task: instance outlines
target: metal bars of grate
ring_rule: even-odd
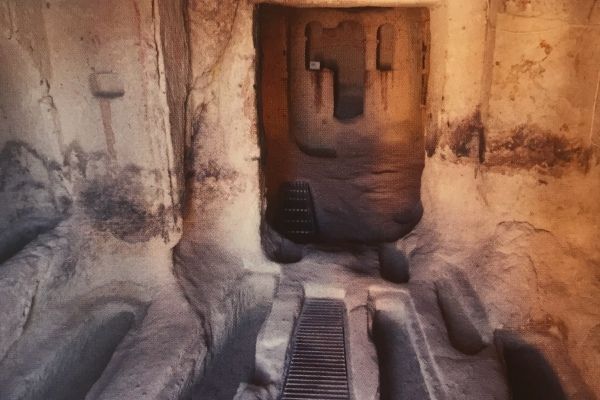
[[[345,307],[343,301],[328,299],[306,299],[296,327],[290,363],[285,382],[281,400],[331,400],[350,399],[347,370],[344,319]]]
[[[284,182],[281,187],[280,191],[282,206],[279,224],[284,234],[290,239],[301,243],[309,241],[316,235],[317,231],[314,208],[310,187],[308,183],[303,181],[296,181],[292,182]]]

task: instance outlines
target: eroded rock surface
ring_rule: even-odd
[[[439,280],[435,283],[438,300],[446,325],[450,340],[454,347],[466,354],[475,354],[491,343],[491,331],[487,318],[486,312],[477,294],[464,275],[455,270],[448,278]]]
[[[45,303],[49,291],[57,286],[66,272],[68,276],[68,260],[72,250],[67,237],[64,232],[67,228],[63,227],[62,232],[54,232],[43,235],[28,246],[23,251],[0,266],[0,296],[2,300],[2,307],[0,307],[0,360],[4,357],[7,352],[21,336],[32,319],[33,307]],[[64,271],[63,266],[67,267]]]
[[[83,398],[98,379],[109,362],[115,349],[132,326],[135,316],[130,308],[117,306],[96,310],[87,310],[89,314],[69,318],[54,312],[56,326],[44,336],[28,335],[15,346],[2,362],[1,368],[3,372],[0,376],[0,396],[9,399],[64,399]]]
[[[60,166],[55,162],[50,161],[25,142],[12,141],[5,144],[0,153],[0,202],[3,206],[3,210],[0,216],[0,263],[15,254],[41,233],[47,232],[56,226],[70,211],[72,200]]]
[[[384,279],[394,283],[405,283],[409,281],[410,275],[409,261],[403,252],[395,246],[395,243],[387,243],[379,246],[379,259],[381,275]]]

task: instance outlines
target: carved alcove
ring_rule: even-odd
[[[423,49],[427,47],[428,11],[418,8],[299,9],[275,6],[261,6],[259,10],[259,117],[263,140],[263,163],[267,204],[266,221],[282,233],[297,241],[340,243],[354,242],[371,243],[395,240],[410,231],[422,214],[420,199],[420,181],[424,160],[422,123]],[[285,220],[299,220],[303,214],[285,214],[284,208],[301,208],[302,203],[289,202],[290,186],[294,182],[304,185],[310,198],[303,203],[310,208],[310,220],[304,220],[293,228],[286,228]],[[290,234],[291,230],[306,231],[306,236]]]

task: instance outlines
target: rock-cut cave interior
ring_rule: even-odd
[[[0,0],[0,400],[600,400],[600,1],[589,0]]]

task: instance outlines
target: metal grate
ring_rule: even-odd
[[[297,324],[290,362],[281,400],[309,400],[350,399],[348,383],[344,326],[344,315],[345,309],[343,301],[328,299],[307,299],[305,303]]]
[[[313,238],[317,231],[312,198],[309,183],[302,181],[296,181],[292,182],[287,182],[283,183],[280,189],[281,193],[281,206],[280,225],[283,233],[289,238],[298,242],[305,242]]]

